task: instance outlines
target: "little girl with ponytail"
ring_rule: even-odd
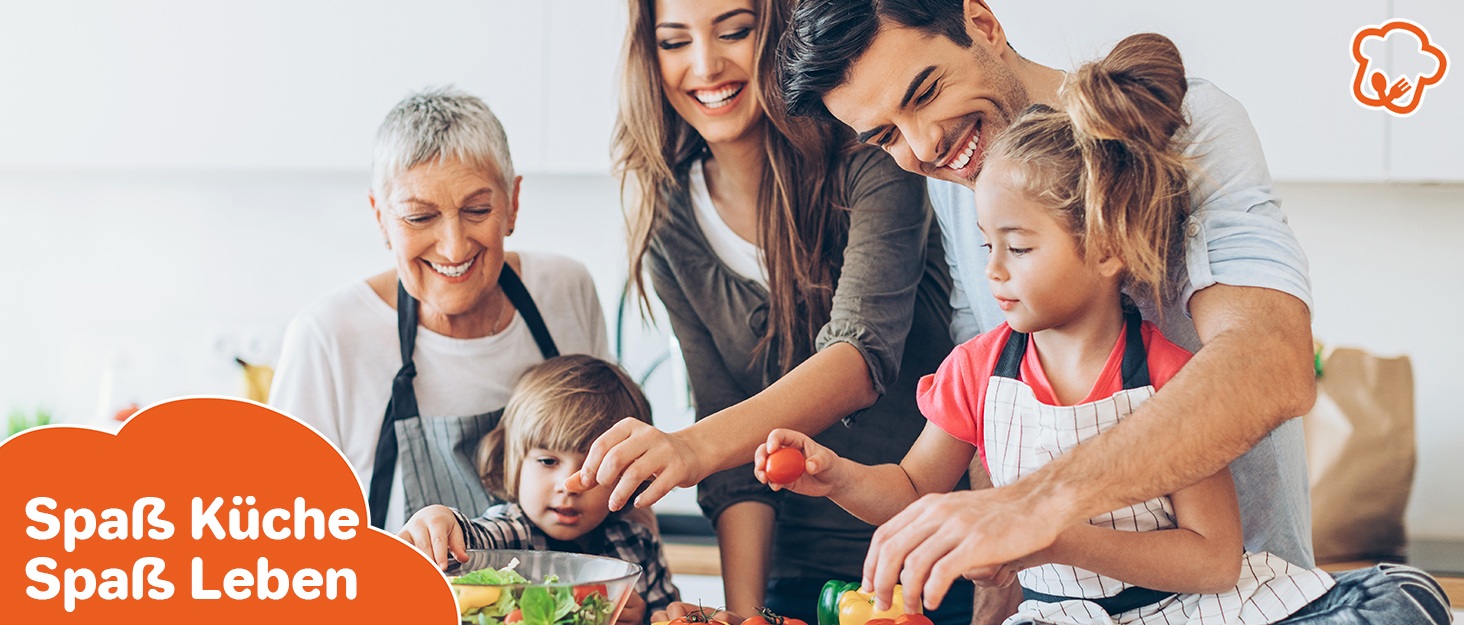
[[[778,429],[756,453],[755,468],[782,446],[802,449],[808,471],[791,484],[773,484],[809,496],[826,496],[867,522],[881,524],[926,493],[950,491],[978,452],[996,487],[1012,483],[1086,441],[1116,427],[1181,369],[1191,356],[1138,314],[1138,304],[1160,310],[1175,296],[1171,272],[1182,270],[1180,228],[1188,212],[1190,170],[1173,137],[1186,125],[1183,103],[1187,85],[1178,49],[1162,35],[1146,34],[1126,38],[1106,57],[1069,75],[1060,93],[1061,111],[1038,104],[1028,109],[993,143],[975,188],[978,222],[990,252],[986,273],[1007,323],[956,348],[936,373],[920,380],[919,404],[929,423],[901,465],[864,466],[837,456],[800,433]],[[986,584],[1020,582],[1025,600],[1008,623],[1222,623],[1251,625],[1287,621],[1335,585],[1324,571],[1295,566],[1271,554],[1244,552],[1237,494],[1228,468],[1182,490],[1102,515],[1065,531],[1050,548],[1002,568]]]

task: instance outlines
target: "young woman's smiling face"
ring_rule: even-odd
[[[763,118],[763,110],[753,81],[756,55],[758,15],[751,0],[655,0],[655,36],[663,93],[675,111],[693,127],[709,144],[726,143],[757,137],[753,133]]]
[[[562,487],[563,482],[580,469],[586,454],[579,452],[552,451],[533,447],[525,456],[520,470],[518,492],[519,504],[531,521],[551,537],[560,540],[574,540],[600,525],[610,513],[608,506],[611,488],[601,485],[583,493],[571,493]]]

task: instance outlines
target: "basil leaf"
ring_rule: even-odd
[[[578,602],[575,601],[573,594],[573,589],[569,587],[559,587],[554,589],[555,606],[554,613],[554,622],[559,623],[579,608]]]
[[[556,608],[557,603],[550,593],[549,589],[542,587],[531,587],[525,589],[518,601],[523,619],[524,625],[554,625]]]

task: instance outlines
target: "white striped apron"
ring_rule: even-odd
[[[1296,567],[1269,553],[1245,553],[1241,577],[1235,588],[1223,594],[1172,594],[1145,589],[1072,566],[1048,564],[1021,571],[1017,576],[1027,598],[1007,623],[1053,623],[1083,625],[1203,623],[1221,625],[1259,625],[1277,622],[1326,592],[1335,583],[1325,572]],[[1020,380],[1020,364],[1028,343],[1028,335],[1013,332],[1004,347],[985,394],[983,439],[990,476],[996,486],[1007,485],[1043,467],[1054,458],[1118,424],[1153,394],[1138,316],[1127,316],[1122,374],[1125,389],[1105,399],[1072,406],[1050,406],[1037,401],[1031,388]],[[1093,526],[1129,531],[1153,531],[1177,527],[1170,497],[1162,496],[1089,519]],[[1049,594],[1040,601],[1031,597]]]

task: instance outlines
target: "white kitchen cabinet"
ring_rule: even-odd
[[[0,167],[334,170],[359,170],[370,164],[373,133],[388,108],[410,90],[450,83],[488,100],[508,130],[518,170],[527,173],[603,174],[609,171],[609,138],[615,114],[618,53],[625,29],[622,0],[427,0],[407,5],[379,0],[265,0],[223,3],[163,0],[116,3],[103,0],[9,3],[0,15],[0,81],[8,97],[0,101]],[[1178,42],[1191,75],[1208,78],[1248,108],[1276,179],[1321,181],[1464,180],[1464,161],[1445,152],[1446,139],[1464,136],[1464,81],[1457,72],[1428,93],[1426,104],[1413,116],[1402,120],[1352,103],[1350,38],[1359,26],[1382,23],[1392,15],[1418,20],[1449,45],[1464,21],[1464,5],[1456,0],[1248,0],[1203,4],[1153,0],[990,0],[1015,46],[1027,59],[1065,69],[1099,56],[1127,34],[1160,31]],[[1464,63],[1464,44],[1453,43],[1455,63]]]
[[[1379,181],[1385,179],[1386,115],[1361,108],[1350,99],[1351,36],[1361,25],[1382,23],[1387,16],[1386,0],[1349,0],[1293,2],[1243,0],[1221,3],[1179,3],[1166,0],[1115,1],[1063,0],[1045,2],[991,0],[991,6],[1017,50],[1032,61],[1068,70],[1087,60],[1098,58],[1126,35],[1149,31],[1166,35],[1177,43],[1190,75],[1208,79],[1245,105],[1260,137],[1273,177],[1284,180],[1347,181]]]
[[[8,3],[0,19],[0,80],[7,97],[0,101],[0,167],[327,170],[359,170],[370,165],[374,132],[390,106],[410,91],[449,83],[487,100],[505,125],[519,171],[608,172],[607,138],[614,113],[613,74],[623,20],[621,3],[607,0],[428,0],[406,4],[384,1],[268,0],[233,2],[71,0],[60,2]]]
[[[1428,88],[1418,110],[1406,118],[1390,117],[1389,171],[1391,180],[1403,182],[1422,181],[1464,182],[1464,157],[1459,154],[1459,145],[1464,136],[1464,64],[1464,3],[1457,0],[1394,0],[1395,17],[1410,19],[1422,25],[1449,56],[1448,76],[1440,83]],[[1417,68],[1416,49],[1405,49],[1402,44],[1392,50],[1395,73]],[[1406,39],[1394,37],[1400,45]]]

